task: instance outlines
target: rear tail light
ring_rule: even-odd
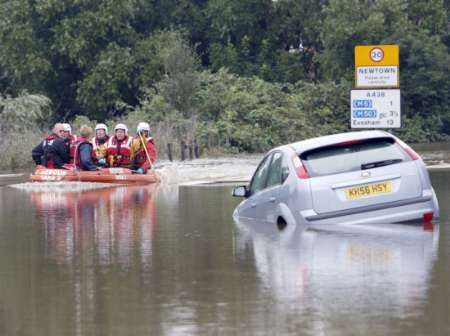
[[[429,223],[424,223],[423,226],[423,230],[426,231],[432,231],[434,230],[434,226],[433,224],[428,222]]]
[[[300,179],[307,179],[310,177],[306,169],[301,160],[298,156],[294,156],[293,158],[293,162],[297,175]]]
[[[426,223],[430,223],[433,219],[433,212],[426,212],[428,213],[424,213],[423,218],[423,222]]]
[[[402,148],[411,158],[413,160],[418,160],[420,157],[412,148],[402,141],[398,139],[396,141]]]

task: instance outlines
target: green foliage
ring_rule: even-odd
[[[164,91],[149,91],[138,110],[144,114],[144,118],[157,124],[168,120],[176,132],[172,132],[173,137],[180,140],[198,138],[203,146],[210,147],[234,148],[240,151],[262,151],[283,143],[297,141],[317,135],[347,130],[348,120],[348,85],[324,84],[317,85],[305,82],[299,82],[294,85],[286,85],[272,84],[257,77],[243,78],[230,73],[223,68],[216,73],[203,72],[198,75],[199,83],[192,94],[192,104],[195,108],[195,113],[189,116],[185,115],[164,95]]]
[[[2,0],[0,4],[0,69],[2,80],[0,88],[0,92],[7,92],[14,95],[18,95],[23,90],[28,90],[32,92],[42,92],[42,86],[46,81],[46,77],[52,75],[52,66],[46,54],[46,48],[34,26],[34,23],[32,19],[35,15],[33,8],[29,1],[23,0],[8,1]]]
[[[437,36],[430,35],[423,31],[416,30],[400,39],[401,47],[401,85],[403,92],[404,111],[407,117],[418,115],[423,117],[440,116],[445,120],[446,125],[448,125],[450,114],[449,108],[450,104],[450,79],[448,75],[450,72],[450,57],[446,48]],[[448,133],[450,128],[441,131]]]
[[[32,95],[23,93],[17,97],[0,96],[0,170],[8,169],[13,170],[29,166],[31,162],[31,155],[26,155],[31,152],[31,148],[39,142],[41,132],[38,126],[48,115],[50,110],[50,100],[46,97],[39,95]]]
[[[405,129],[398,132],[415,141],[432,141],[450,133],[450,78],[448,74],[450,65],[449,50],[445,43],[445,39],[449,32],[448,15],[442,0],[436,0],[425,3],[415,0],[375,1],[335,0],[324,6],[325,19],[321,37],[324,50],[319,57],[323,75],[326,79],[339,81],[343,79],[351,82],[353,74],[353,46],[361,44],[400,44],[400,83],[402,91],[402,113],[405,119],[403,125]]]
[[[310,124],[309,132],[309,136],[318,136],[347,131],[349,126],[349,95],[350,85],[347,81],[337,84],[331,82],[316,84],[312,84],[308,82],[298,82],[294,87],[294,94],[292,98],[295,107],[297,111],[302,111],[304,115],[304,120],[295,118],[294,123],[298,124],[297,129],[302,126],[298,123]]]
[[[31,153],[32,148],[42,141],[43,133],[39,128],[34,127],[25,131],[8,132],[0,137],[0,171],[10,172],[11,171],[20,171],[27,170],[34,165],[32,160]]]
[[[415,115],[411,117],[405,116],[402,121],[403,123],[403,127],[393,132],[400,137],[405,141],[410,142],[424,142],[441,141],[447,141],[449,137],[439,132],[442,127],[442,121],[439,115],[435,115],[427,118],[419,115]]]
[[[133,65],[129,48],[122,48],[112,43],[107,49],[99,55],[99,60],[96,65],[92,68],[82,82],[78,90],[77,99],[83,109],[89,115],[99,118],[104,118],[110,114],[116,114],[117,106],[122,103],[132,100],[132,89],[129,80]]]
[[[49,114],[51,105],[51,101],[47,97],[40,95],[27,94],[25,91],[17,97],[5,96],[0,95],[0,125],[2,133],[12,128],[15,130],[24,129],[29,126],[37,124],[47,117]]]
[[[150,1],[128,0],[44,0],[38,1],[16,0],[0,0],[0,59],[1,127],[14,127],[25,122],[50,124],[62,120],[80,122],[80,114],[91,120],[106,121],[112,126],[116,120],[124,120],[133,125],[142,119],[150,120],[155,126],[154,130],[163,134],[160,140],[175,138],[179,140],[197,137],[206,145],[248,151],[263,150],[277,144],[312,136],[348,130],[348,102],[354,74],[354,46],[361,44],[400,44],[403,128],[397,132],[409,140],[432,141],[450,136],[450,55],[449,1],[440,0],[276,0],[184,0]],[[54,108],[49,116],[49,102],[37,101],[47,96]],[[24,91],[37,94],[19,96]]]
[[[417,27],[434,35],[442,35],[448,32],[448,18],[449,2],[442,0],[423,1],[419,0],[410,0],[408,3],[408,16],[411,23]]]
[[[366,0],[362,1],[356,0],[331,0],[328,5],[324,6],[324,11],[325,15],[323,28],[321,32],[321,38],[324,50],[319,57],[323,73],[326,78],[337,80],[344,78],[349,81],[353,78],[353,65],[354,59],[353,55],[355,45],[376,44],[392,44],[396,43],[395,35],[402,36],[408,28],[408,20],[406,11],[407,5],[407,0],[384,0],[376,1]]]
[[[238,72],[239,70],[237,66],[238,55],[235,47],[231,44],[227,44],[223,45],[219,43],[214,43],[211,45],[210,52],[211,66],[213,70],[217,71],[221,68],[226,67],[234,72]]]
[[[91,127],[94,129],[97,122],[94,120],[91,121],[87,116],[79,115],[71,122],[72,130],[72,132],[75,133],[79,130],[82,125],[86,125]]]

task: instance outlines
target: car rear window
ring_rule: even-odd
[[[300,157],[305,165],[309,174],[311,177],[318,176],[329,175],[347,172],[375,168],[399,163],[412,160],[392,138],[378,138],[362,141],[345,143],[314,149],[301,154]]]

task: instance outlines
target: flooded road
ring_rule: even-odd
[[[231,215],[239,200],[231,197],[232,183],[201,185],[166,185],[146,187],[126,187],[76,191],[22,190],[3,185],[0,189],[0,335],[290,335],[445,335],[450,333],[450,171],[435,171],[431,175],[441,208],[441,223],[432,227],[397,225],[367,226],[356,228],[305,229],[290,226],[281,232],[274,226],[234,223]],[[209,169],[206,164],[204,169],[225,180],[236,180],[240,177],[225,172],[231,167]],[[177,175],[180,181],[187,182],[190,166]]]

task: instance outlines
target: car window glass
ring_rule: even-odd
[[[316,149],[303,154],[301,158],[306,165],[307,170],[312,177],[328,175],[361,170],[365,164],[382,162],[392,160],[392,162],[400,162],[409,161],[410,159],[393,139],[389,138],[382,138],[380,139],[374,139],[360,143],[350,143],[346,145],[332,146]]]
[[[250,189],[250,194],[253,194],[265,188],[267,177],[269,171],[270,163],[272,156],[273,155],[270,155],[261,163],[254,175],[251,182]]]
[[[284,155],[282,159],[281,176],[281,183],[285,183],[284,182],[287,178],[289,175],[289,171],[290,173],[289,167],[286,160],[285,156]]]
[[[282,182],[282,155],[280,152],[276,152],[275,154],[274,152],[273,158],[270,165],[266,187],[268,188],[275,185],[280,185]]]

